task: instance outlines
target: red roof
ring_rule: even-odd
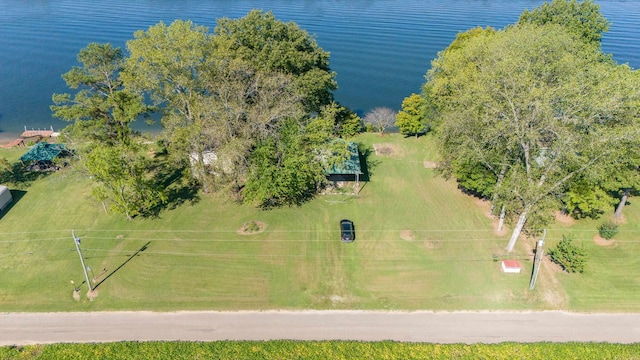
[[[504,267],[507,268],[520,269],[521,267],[520,263],[516,260],[503,260],[502,262]]]

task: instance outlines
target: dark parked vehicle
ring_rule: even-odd
[[[341,239],[342,242],[353,242],[355,239],[355,231],[353,222],[349,220],[345,219],[340,221]]]

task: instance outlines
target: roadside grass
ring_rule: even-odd
[[[636,312],[640,311],[640,279],[637,275],[640,269],[640,209],[636,203],[637,199],[632,197],[624,210],[624,222],[620,226],[620,230],[612,240],[602,243],[594,241],[600,225],[610,219],[610,215],[604,215],[599,219],[583,219],[570,226],[564,225],[557,225],[549,233],[546,249],[551,248],[561,240],[563,235],[572,235],[576,244],[583,246],[588,250],[588,259],[584,274],[568,274],[554,267],[557,278],[565,290],[567,295],[569,308],[576,311],[599,311]]]
[[[478,199],[460,193],[454,181],[444,181],[430,165],[436,154],[431,136],[406,139],[399,135],[363,134],[355,139],[366,156],[369,182],[363,183],[358,194],[321,195],[303,206],[263,211],[247,205],[239,205],[221,195],[201,195],[199,201],[184,203],[173,210],[160,212],[158,218],[128,221],[121,215],[107,214],[90,196],[90,181],[69,168],[20,186],[20,198],[0,219],[0,311],[198,310],[283,309],[496,310],[563,309],[591,311],[638,311],[638,281],[631,277],[640,267],[634,256],[640,241],[637,206],[625,208],[627,219],[614,246],[606,248],[587,243],[592,254],[586,275],[563,274],[545,262],[536,290],[528,290],[534,239],[520,240],[515,252],[508,257],[519,259],[524,268],[520,274],[503,274],[500,265],[508,235],[498,236]],[[550,246],[565,231],[594,234],[600,222],[580,221],[570,227],[559,225],[548,232]],[[87,298],[87,288],[70,230],[81,238],[81,247],[96,288],[92,299]],[[356,242],[348,244],[340,243],[338,223],[345,217],[355,222]],[[244,224],[253,220],[265,223],[265,230],[251,234],[239,233]],[[73,300],[73,287],[81,286],[80,300]],[[0,158],[9,156],[0,149]]]

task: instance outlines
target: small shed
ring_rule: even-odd
[[[502,269],[504,273],[520,273],[522,268],[520,264],[517,260],[503,260],[502,263]]]
[[[10,191],[7,186],[1,185],[0,186],[0,211],[2,211],[11,203],[13,199]]]

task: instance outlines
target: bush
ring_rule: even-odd
[[[365,131],[366,132],[370,133],[375,132],[375,127],[371,124],[366,124],[364,125]]]
[[[606,223],[604,223],[598,228],[599,234],[602,238],[609,240],[614,237],[617,233],[618,231],[619,225],[610,221]]]
[[[586,249],[584,247],[575,245],[572,237],[563,235],[563,239],[554,248],[549,251],[549,255],[552,261],[560,265],[566,271],[570,273],[583,273],[586,265],[587,255]]]

